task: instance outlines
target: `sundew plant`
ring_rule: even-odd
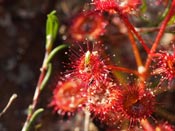
[[[175,131],[175,104],[166,97],[172,95],[175,90],[175,5],[175,0],[91,0],[74,4],[73,7],[70,7],[69,1],[60,2],[60,6],[65,7],[51,12],[47,17],[46,30],[45,56],[40,71],[41,71],[31,104],[29,105],[26,119],[21,131],[40,130],[65,131]],[[57,126],[49,126],[49,128],[42,124],[41,119],[45,111],[50,111],[56,120]],[[61,63],[62,68],[58,71],[53,68],[53,59],[65,58],[69,58]],[[48,88],[52,93],[47,100],[39,98],[51,82],[52,88]],[[45,108],[39,108],[38,101],[46,101],[48,106]],[[57,71],[59,74],[53,84],[51,74]],[[54,43],[58,37],[61,38],[61,43]],[[57,53],[64,50],[64,56]],[[40,123],[40,126],[36,128],[36,123]],[[70,124],[65,124],[67,122]]]

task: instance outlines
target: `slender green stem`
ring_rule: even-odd
[[[61,45],[57,47],[47,55],[45,55],[44,61],[42,66],[41,68],[41,72],[37,85],[34,95],[32,104],[29,106],[29,110],[30,112],[28,114],[27,119],[24,125],[23,129],[27,128],[26,127],[24,127],[28,125],[32,115],[34,112],[39,97],[41,92],[45,86],[51,74],[51,70],[52,70],[51,64],[49,64],[51,60],[56,54],[57,52],[66,47],[68,46],[62,45]],[[22,130],[24,131],[26,130]]]
[[[59,24],[58,23],[58,19],[56,15],[55,16],[56,12],[55,10],[48,15],[48,17],[46,25],[46,42],[45,51],[45,55],[41,69],[41,72],[38,81],[33,98],[33,100],[31,104],[29,105],[28,110],[27,118],[22,129],[22,131],[28,131],[29,127],[30,129],[31,123],[34,121],[33,116],[35,119],[35,115],[36,115],[43,111],[41,110],[39,110],[35,111],[36,106],[38,102],[39,97],[41,92],[45,86],[51,74],[51,72],[52,68],[50,63],[51,59],[55,56],[57,52],[61,50],[63,48],[67,46],[63,45],[56,47],[52,52],[52,47],[55,40],[57,36],[58,28]]]

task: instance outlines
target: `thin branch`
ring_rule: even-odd
[[[30,128],[28,126],[30,123],[32,117],[35,111],[36,106],[38,102],[39,97],[41,92],[45,86],[50,76],[52,68],[50,63],[49,65],[49,63],[55,54],[60,50],[68,46],[61,45],[59,46],[53,50],[53,53],[50,49],[49,53],[47,49],[46,50],[45,55],[41,69],[41,71],[38,81],[35,91],[33,98],[33,100],[31,104],[30,103],[28,110],[29,108],[29,111],[27,115],[27,118],[22,129],[22,131],[26,131],[27,128]]]
[[[175,0],[173,0],[169,11],[166,17],[162,23],[160,27],[160,29],[154,42],[149,54],[148,53],[148,57],[146,61],[145,68],[147,71],[151,63],[152,59],[152,54],[156,51],[157,47],[158,46],[161,39],[164,33],[166,27],[169,21],[175,12]]]
[[[0,114],[0,117],[4,114],[13,102],[17,97],[17,94],[13,94],[10,98],[7,104]]]
[[[146,44],[145,42],[140,35],[135,29],[133,25],[131,24],[126,15],[125,15],[121,13],[119,14],[125,24],[129,31],[130,29],[135,35],[138,39],[141,44],[144,48],[147,53],[151,52],[150,51],[150,50]],[[116,9],[120,11],[118,12],[122,12],[118,9]]]
[[[27,128],[23,128],[22,131],[29,131],[31,126],[35,120],[44,110],[45,109],[39,108],[41,109],[37,109],[33,114],[31,117],[31,118],[28,123],[25,123],[24,126],[25,127]]]
[[[160,27],[142,27],[138,28],[135,28],[137,32],[143,33],[152,32],[159,31],[160,29]],[[171,24],[173,25],[170,25],[165,28],[165,32],[170,32],[175,33],[175,24]]]
[[[128,31],[129,38],[133,49],[133,51],[136,61],[138,67],[143,66],[140,54],[137,47],[136,42],[135,42],[133,34],[132,35],[131,31]]]
[[[121,67],[110,65],[107,66],[107,67],[112,70],[114,70],[128,73],[137,75],[138,76],[142,75],[138,73],[140,72],[133,70],[127,68]]]

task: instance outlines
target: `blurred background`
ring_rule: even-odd
[[[0,111],[2,111],[5,106],[8,102],[12,94],[15,93],[18,95],[17,99],[15,100],[7,111],[0,119],[0,131],[20,131],[25,121],[28,106],[32,101],[33,96],[35,89],[36,84],[40,73],[40,69],[43,60],[45,47],[45,27],[47,16],[52,10],[56,10],[59,20],[62,25],[57,39],[55,43],[55,46],[62,44],[65,38],[64,34],[67,29],[66,28],[70,23],[70,21],[76,14],[84,9],[88,8],[86,3],[88,0],[28,0],[0,0]],[[52,78],[47,85],[41,96],[39,100],[38,107],[42,107],[46,109],[40,118],[36,120],[36,125],[33,130],[40,131],[68,131],[76,129],[76,125],[81,128],[83,120],[81,111],[75,118],[70,118],[69,117],[70,121],[63,122],[58,119],[64,118],[57,115],[53,115],[52,109],[48,107],[52,94],[52,90],[62,68],[62,62],[64,58],[59,56],[65,52],[61,51],[58,55],[53,61],[54,69],[54,73],[52,74]],[[175,105],[171,105],[175,99],[175,94],[172,90],[171,92],[162,94],[158,99],[164,101],[169,112],[174,113]],[[111,43],[117,39],[119,40],[127,38],[120,35],[116,39],[115,35],[116,31],[111,31],[114,27],[109,25],[108,30],[108,34],[110,34]],[[125,45],[118,44],[119,48],[126,50],[130,50],[128,52],[122,52],[118,50],[121,55],[125,56],[132,48]],[[152,7],[149,11],[155,13],[150,15],[148,19],[153,20],[158,9]],[[143,25],[137,19],[133,19],[139,26]],[[151,41],[154,37],[154,33],[151,38],[145,35],[145,39],[149,39]],[[133,61],[133,57],[132,54],[130,59],[126,58],[125,61]],[[173,124],[175,121],[174,115],[171,119]],[[163,10],[164,8],[159,7],[159,10]],[[136,65],[127,65],[133,67]],[[142,56],[145,57],[145,52]],[[77,121],[72,123],[75,119]],[[94,131],[97,129],[93,128]]]
[[[0,131],[20,131],[26,118],[26,111],[28,106],[32,101],[32,99],[40,71],[40,69],[44,55],[45,43],[45,27],[47,15],[49,13],[53,10],[57,10],[59,18],[62,18],[61,21],[65,21],[73,15],[69,12],[74,13],[82,6],[80,1],[76,0],[64,0],[64,3],[57,0],[0,0],[0,63],[0,112],[4,108],[12,94],[15,93],[19,96],[13,103],[7,111],[0,119]],[[49,85],[46,90],[41,97],[44,98],[38,105],[40,107],[47,107],[50,100],[51,94],[51,90]],[[62,43],[61,39],[58,37],[55,46]],[[60,62],[56,60],[55,67],[59,66]],[[65,3],[70,3],[69,8],[65,7]],[[48,112],[52,113],[52,111],[48,111]],[[47,115],[47,110],[45,114]],[[76,7],[76,9],[73,8]]]

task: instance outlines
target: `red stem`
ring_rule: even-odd
[[[140,75],[137,71],[133,70],[127,68],[121,67],[110,65],[107,66],[110,68],[110,69],[124,72],[129,73],[136,74],[134,75],[140,76]]]
[[[160,29],[154,42],[149,54],[148,53],[148,57],[146,61],[145,68],[147,71],[151,63],[152,59],[152,53],[154,53],[155,52],[160,41],[162,37],[166,27],[169,21],[174,14],[175,12],[175,0],[173,0],[170,8],[168,13],[166,17],[162,23]]]
[[[45,55],[41,69],[40,68],[41,71],[37,84],[33,98],[32,103],[30,106],[30,111],[27,115],[27,118],[25,124],[27,124],[30,120],[33,114],[37,104],[39,96],[40,96],[40,88],[42,87],[40,87],[45,76],[46,75],[47,67],[45,67],[45,61],[47,60],[48,54],[49,54],[51,50],[46,49]]]
[[[125,14],[121,13],[122,11],[118,8],[115,9],[119,12],[119,14],[120,16],[124,22],[128,29],[129,30],[131,30],[137,37],[139,41],[142,45],[147,53],[151,52],[150,51],[150,49],[149,49],[140,35],[135,29],[134,27],[130,22]]]
[[[35,92],[33,98],[33,100],[31,106],[31,113],[28,114],[26,122],[27,120],[27,123],[30,119],[32,115],[37,104],[40,93],[40,87],[42,82],[44,78],[46,73],[46,69],[42,69],[39,77]]]
[[[134,39],[134,37],[131,31],[128,31],[128,35],[130,40],[130,42],[132,46],[133,51],[136,61],[138,67],[143,66],[142,62],[139,51],[137,47],[136,43]]]

